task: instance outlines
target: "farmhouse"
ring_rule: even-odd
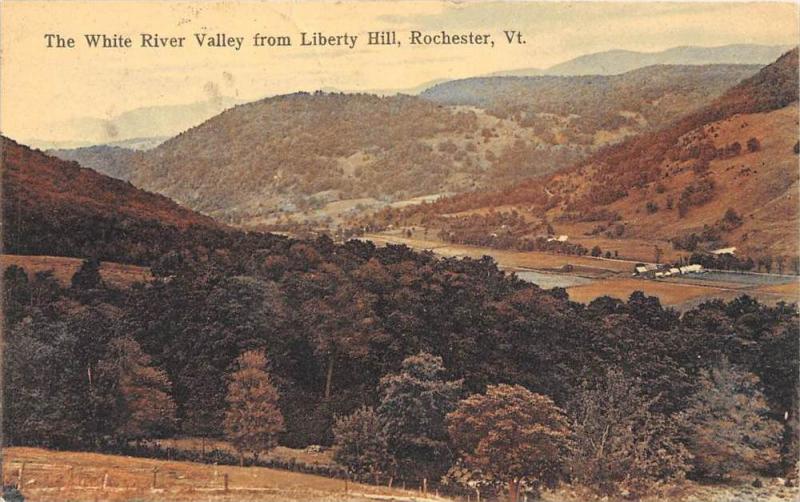
[[[727,248],[722,248],[711,251],[712,254],[717,255],[723,255],[727,254],[734,255],[736,250],[736,247],[725,247]]]

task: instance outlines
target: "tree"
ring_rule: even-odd
[[[689,467],[689,453],[679,440],[679,428],[676,420],[652,410],[654,404],[658,399],[645,396],[638,381],[628,379],[619,369],[610,369],[594,383],[584,382],[574,395],[568,406],[574,434],[574,445],[571,461],[571,467],[574,479],[604,495],[643,495],[655,482],[682,478]]]
[[[225,435],[240,455],[240,464],[244,464],[244,453],[251,452],[257,460],[260,452],[267,451],[277,446],[276,434],[284,431],[284,421],[278,405],[279,395],[267,370],[267,359],[263,351],[253,350],[242,353],[235,361],[236,370],[230,375],[226,400],[228,407],[225,415],[224,426]]]
[[[590,254],[594,257],[597,257],[601,256],[602,252],[601,248],[597,245],[595,245],[591,250]]]
[[[760,142],[757,138],[753,137],[751,137],[747,142],[747,147],[749,152],[756,152],[760,150],[761,146]]]
[[[387,441],[381,420],[373,408],[364,406],[347,416],[337,418],[333,426],[334,442],[334,460],[340,464],[346,466],[350,472],[358,476],[370,476],[377,483],[379,475],[387,471],[389,466],[389,458]]]
[[[570,443],[570,433],[567,420],[563,413],[548,397],[533,393],[521,386],[502,384],[488,387],[486,394],[475,394],[460,402],[456,410],[447,416],[448,431],[468,467],[497,479],[507,485],[510,500],[516,502],[522,484],[538,490],[541,485],[552,487],[565,477]]]
[[[174,424],[176,407],[171,396],[171,383],[163,371],[151,365],[151,359],[132,338],[125,336],[112,340],[109,344],[104,357],[97,365],[97,393],[106,410],[110,431],[118,441],[144,438],[162,434],[171,429]]]
[[[698,390],[684,414],[688,424],[688,446],[694,457],[694,464],[699,474],[712,478],[720,479],[738,473],[764,469],[779,461],[778,446],[782,430],[781,425],[767,417],[768,405],[759,388],[759,379],[754,375],[733,367],[724,356],[719,366],[711,370],[701,370],[698,385]]]
[[[656,264],[660,264],[662,256],[663,256],[663,250],[658,246],[654,246],[654,257]]]
[[[402,475],[409,475],[417,479],[425,478],[436,479],[447,471],[452,460],[445,423],[445,416],[453,410],[461,394],[462,381],[445,381],[444,376],[445,369],[440,357],[425,353],[403,359],[401,370],[398,374],[385,376],[381,380],[382,397],[378,412],[383,422],[389,444],[389,451],[395,459]]]
[[[99,287],[102,283],[102,279],[100,273],[100,264],[99,260],[93,258],[93,259],[84,260],[80,268],[73,276],[71,280],[72,287],[76,289],[91,289]]]

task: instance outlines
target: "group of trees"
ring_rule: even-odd
[[[560,451],[562,431],[571,449],[552,461],[569,467],[561,478],[609,490],[637,490],[635,482],[618,479],[621,473],[661,480],[686,472],[714,476],[719,472],[682,453],[680,446],[694,452],[682,424],[699,415],[689,413],[723,358],[764,396],[754,400],[766,437],[779,429],[780,455],[772,442],[767,457],[748,456],[734,467],[778,472],[789,467],[796,444],[797,331],[798,313],[793,306],[766,307],[746,297],[730,302],[707,302],[680,316],[653,298],[636,293],[626,302],[604,297],[584,306],[570,301],[563,289],[544,290],[500,271],[491,259],[443,259],[400,246],[377,247],[359,240],[338,245],[325,237],[310,241],[232,232],[217,238],[186,242],[149,263],[154,279],[122,290],[106,284],[91,259],[65,288],[49,273],[29,275],[16,266],[4,270],[6,443],[34,444],[60,448],[114,448],[138,439],[184,435],[230,439],[243,455],[253,456],[275,445],[337,444],[337,457],[357,475],[373,479],[436,483],[448,469],[453,480],[461,473],[487,491],[512,482],[526,489],[546,488],[551,474],[515,472],[514,461],[527,467],[546,452]],[[505,402],[523,391],[542,396],[531,398],[539,420],[552,420],[554,448],[520,442],[517,450],[483,434],[503,428],[453,417],[491,413],[474,395]],[[573,449],[601,430],[603,423],[620,423],[620,437],[601,450],[576,456]],[[639,463],[631,470],[626,451],[643,458],[643,444],[675,452],[671,465]],[[622,410],[642,410],[625,421],[585,403],[616,402],[618,395]],[[517,451],[515,460],[487,457]],[[554,463],[535,467],[558,473]],[[501,466],[507,473],[488,471],[488,466]],[[751,413],[743,424],[758,424]],[[562,411],[545,411],[550,402]],[[756,440],[734,435],[732,441]]]

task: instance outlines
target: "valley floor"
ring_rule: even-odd
[[[739,281],[710,280],[711,276],[684,277],[659,280],[649,280],[631,276],[637,261],[585,256],[563,255],[532,251],[528,252],[487,248],[447,243],[433,239],[406,238],[396,233],[367,234],[363,238],[379,244],[404,244],[417,250],[430,250],[439,256],[479,258],[486,255],[493,257],[501,269],[516,272],[522,279],[530,272],[537,271],[546,273],[544,288],[556,286],[565,287],[571,299],[578,302],[586,303],[605,295],[625,300],[635,291],[641,291],[650,296],[657,296],[662,303],[682,311],[687,310],[706,300],[714,298],[730,300],[744,294],[751,296],[766,304],[775,304],[779,302],[793,303],[800,301],[800,283],[796,277],[761,274],[742,274]],[[571,271],[565,272],[563,268],[571,265]],[[530,282],[541,283],[535,279]]]

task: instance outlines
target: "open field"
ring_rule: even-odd
[[[16,265],[24,268],[31,278],[35,273],[51,270],[55,278],[64,286],[69,286],[73,276],[83,263],[83,259],[65,257],[49,256],[5,255],[0,255],[0,264],[3,270],[11,265]],[[149,269],[145,267],[108,262],[101,262],[100,272],[102,279],[110,285],[117,287],[126,287],[136,282],[145,282],[151,278]]]
[[[588,256],[563,255],[532,251],[528,252],[495,249],[464,245],[452,244],[433,239],[407,238],[397,235],[385,233],[379,234],[366,234],[363,238],[379,244],[404,244],[412,248],[420,250],[430,250],[441,256],[452,257],[465,257],[480,258],[486,255],[492,256],[502,269],[522,269],[555,270],[567,265],[571,265],[586,272],[578,275],[593,275],[609,273],[631,272],[635,262],[623,260],[587,257]]]
[[[24,461],[22,492],[29,502],[98,501],[122,502],[127,501],[150,502],[193,501],[265,501],[269,502],[290,501],[358,501],[381,500],[433,502],[442,499],[431,496],[421,497],[414,492],[355,483],[347,483],[343,480],[257,467],[237,467],[166,461],[91,453],[59,452],[36,448],[13,447],[4,449],[4,484],[16,484]],[[227,475],[228,491],[224,490]],[[153,489],[154,468],[156,483]]]
[[[90,453],[60,452],[36,448],[13,447],[4,449],[4,484],[16,485],[24,461],[22,492],[28,502],[102,501],[115,502],[223,502],[268,502],[291,501],[318,502],[357,502],[380,501],[409,502],[441,502],[452,500],[432,495],[422,496],[416,492],[348,482],[346,492],[344,480],[334,479],[257,467],[244,468],[146,459]],[[749,481],[718,485],[704,485],[688,481],[667,488],[661,494],[642,498],[643,502],[667,501],[672,502],[754,502],[758,501],[777,502],[797,500],[799,489],[785,486],[781,478],[764,478],[762,488],[753,488]],[[553,492],[545,491],[541,499],[546,502],[585,502],[595,499],[582,489],[566,485]],[[228,490],[224,486],[227,474]],[[156,483],[153,489],[154,469]]]
[[[323,451],[311,451],[307,449],[296,449],[279,446],[267,452],[260,454],[259,458],[265,460],[273,459],[285,462],[295,461],[308,464],[329,465],[334,465],[331,451],[327,449]],[[177,450],[197,452],[202,452],[205,444],[205,452],[217,450],[232,454],[236,453],[234,448],[227,441],[218,439],[208,439],[204,441],[200,438],[187,437],[169,439],[151,440],[162,448],[173,448]]]

